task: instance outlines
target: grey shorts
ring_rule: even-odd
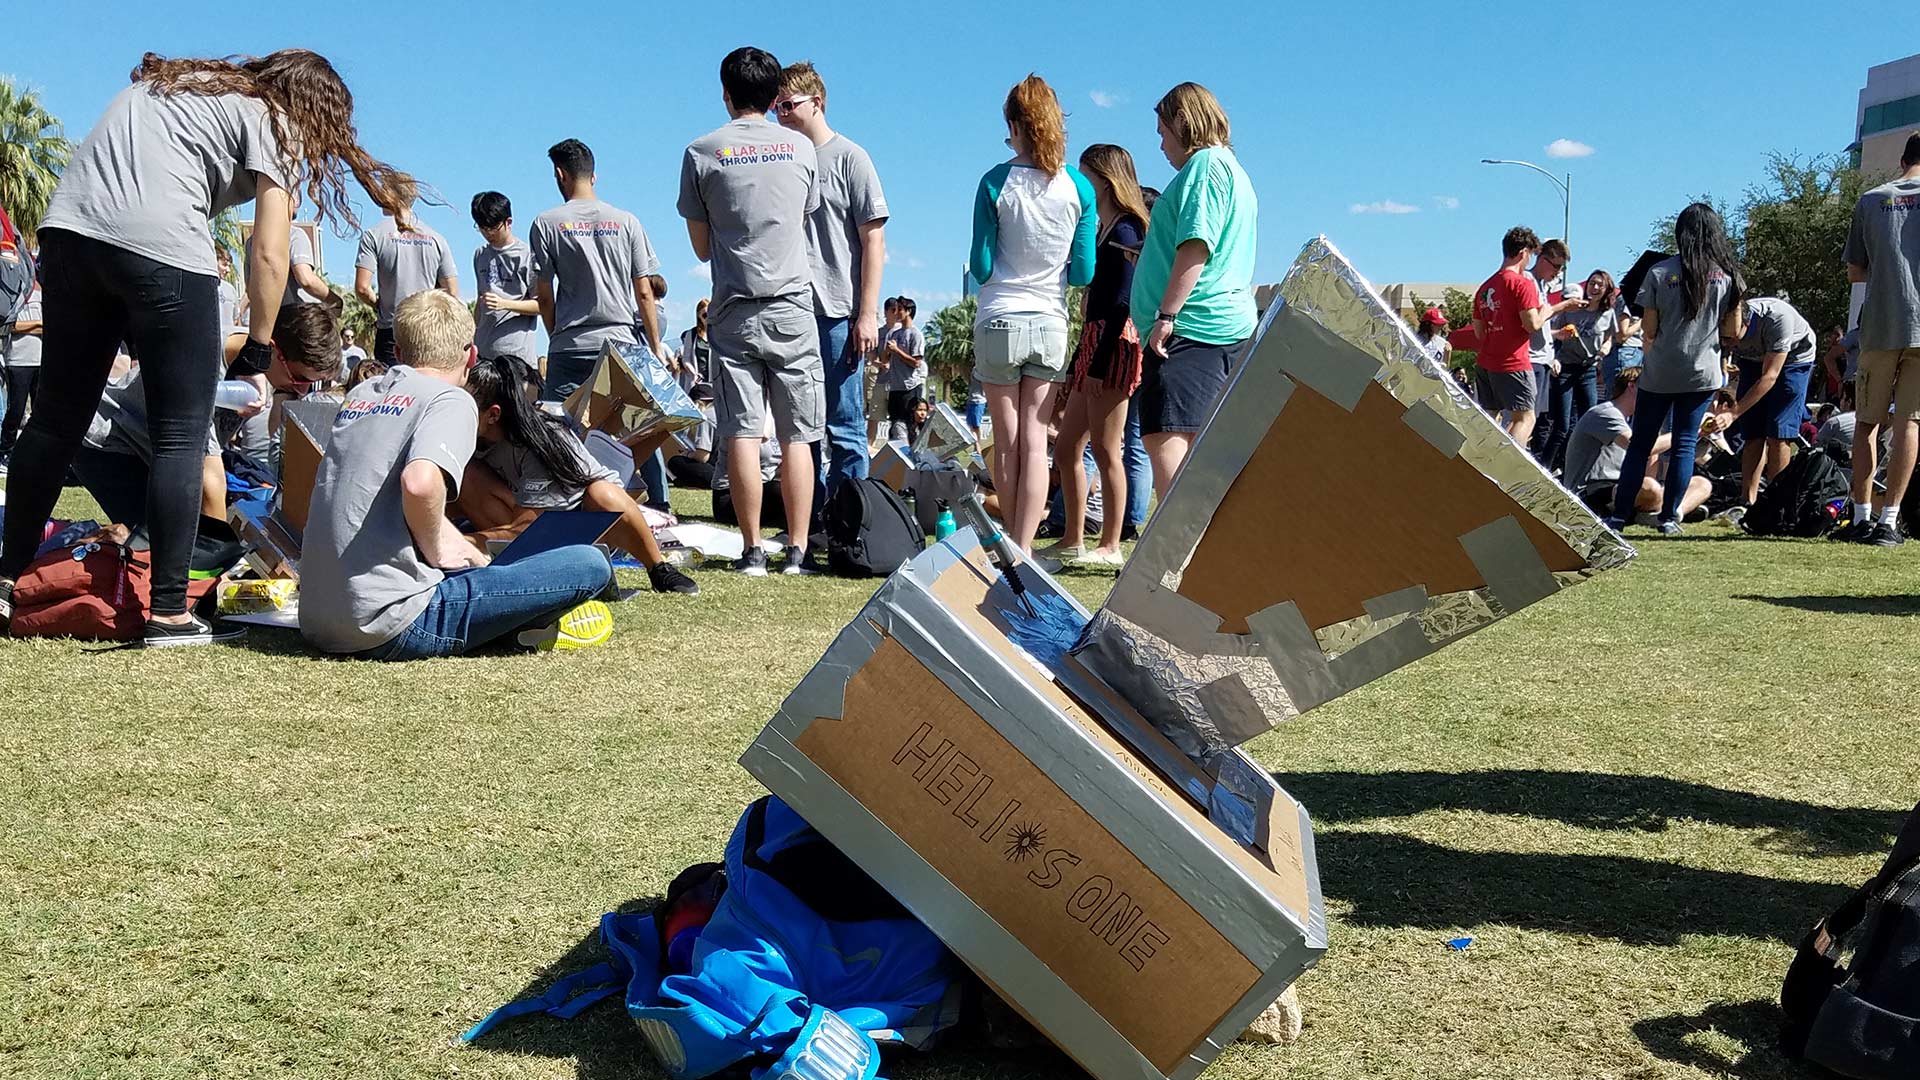
[[[1481,407],[1491,413],[1497,414],[1502,411],[1534,411],[1536,407],[1536,385],[1534,371],[1530,368],[1522,371],[1493,372],[1477,368],[1477,394]]]
[[[722,398],[718,438],[761,437],[770,408],[777,437],[784,444],[818,442],[824,434],[824,376],[817,328],[811,304],[787,298],[767,300],[734,300],[709,324],[709,334],[717,364],[714,381],[717,394]]]
[[[1033,314],[1004,316],[985,320],[976,327],[974,335],[975,376],[981,383],[1000,386],[1017,386],[1024,377],[1057,383],[1066,381],[1069,344],[1067,320],[1053,316]]]

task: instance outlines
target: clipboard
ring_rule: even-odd
[[[492,557],[492,566],[505,566],[538,554],[572,545],[591,545],[599,542],[621,516],[617,511],[564,511],[556,510],[542,513],[518,536]]]

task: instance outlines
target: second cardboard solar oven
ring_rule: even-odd
[[[1236,744],[1599,570],[1623,564],[1633,553],[1462,397],[1361,277],[1322,239],[1302,252],[1211,420],[1106,605],[1089,614],[1032,565],[1020,567],[1041,620],[1016,599],[967,529],[928,550],[891,579],[837,639],[749,750],[742,763],[923,920],[988,984],[1099,1080],[1191,1080],[1326,948],[1325,920],[1308,814]],[[1036,624],[1085,625],[1073,648],[1046,649]]]

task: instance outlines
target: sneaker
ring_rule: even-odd
[[[243,626],[223,621],[210,624],[196,615],[190,614],[187,623],[176,624],[147,620],[140,645],[147,648],[198,646],[229,642],[243,638],[246,632]]]
[[[686,595],[698,595],[700,591],[699,587],[691,578],[669,563],[663,562],[648,569],[648,574],[653,590],[658,593],[670,593]]]
[[[1905,538],[1896,526],[1880,521],[1874,525],[1871,531],[1864,536],[1860,542],[1866,545],[1885,548],[1899,546],[1905,542]]]
[[[756,546],[744,552],[742,556],[734,561],[732,565],[734,570],[751,577],[763,577],[767,575],[767,556],[765,550]]]
[[[1863,543],[1876,531],[1876,522],[1870,518],[1859,522],[1854,522],[1836,529],[1829,534],[1830,539],[1837,542],[1854,543]]]
[[[613,633],[613,619],[611,611],[603,601],[591,600],[576,606],[565,613],[552,626],[520,632],[517,639],[520,644],[540,651],[573,650],[588,648],[606,642]]]
[[[1668,537],[1677,537],[1683,534],[1684,530],[1679,521],[1667,519],[1659,521],[1657,528],[1662,535]]]
[[[1609,517],[1604,519],[1604,523],[1608,528],[1617,533],[1621,532],[1626,528],[1627,524],[1624,519],[1617,517]]]
[[[1083,543],[1067,544],[1062,540],[1038,549],[1034,553],[1035,557],[1070,562],[1080,558],[1088,551]]]
[[[781,571],[784,576],[810,576],[819,573],[809,564],[807,552],[801,548],[789,545],[786,550]]]
[[[12,601],[14,586],[14,582],[10,580],[0,579],[0,634],[5,634],[9,626],[12,613]]]
[[[1138,526],[1130,521],[1123,524],[1119,538],[1121,542],[1131,542],[1138,540]]]

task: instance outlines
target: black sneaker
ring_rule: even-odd
[[[1835,530],[1828,535],[1830,539],[1837,542],[1854,543],[1863,542],[1874,532],[1876,523],[1870,518],[1862,521],[1850,523]]]
[[[149,619],[146,623],[141,644],[147,648],[198,646],[234,641],[244,637],[246,632],[242,626],[223,621],[210,624],[196,615],[190,615],[187,622],[179,624],[165,623]]]
[[[819,572],[809,564],[807,552],[800,548],[789,545],[786,550],[781,573],[787,576],[815,575]]]
[[[763,577],[767,575],[767,559],[765,550],[756,546],[745,551],[742,556],[734,561],[732,565],[734,570],[752,577]]]
[[[1131,542],[1138,540],[1138,526],[1130,521],[1123,524],[1119,539],[1122,542]]]
[[[696,595],[700,593],[699,586],[694,581],[670,563],[663,562],[648,569],[648,574],[653,590],[658,593],[672,593],[686,595]]]
[[[1885,548],[1899,546],[1905,542],[1905,538],[1895,525],[1883,521],[1874,525],[1872,531],[1865,535],[1860,542],[1867,545]]]

